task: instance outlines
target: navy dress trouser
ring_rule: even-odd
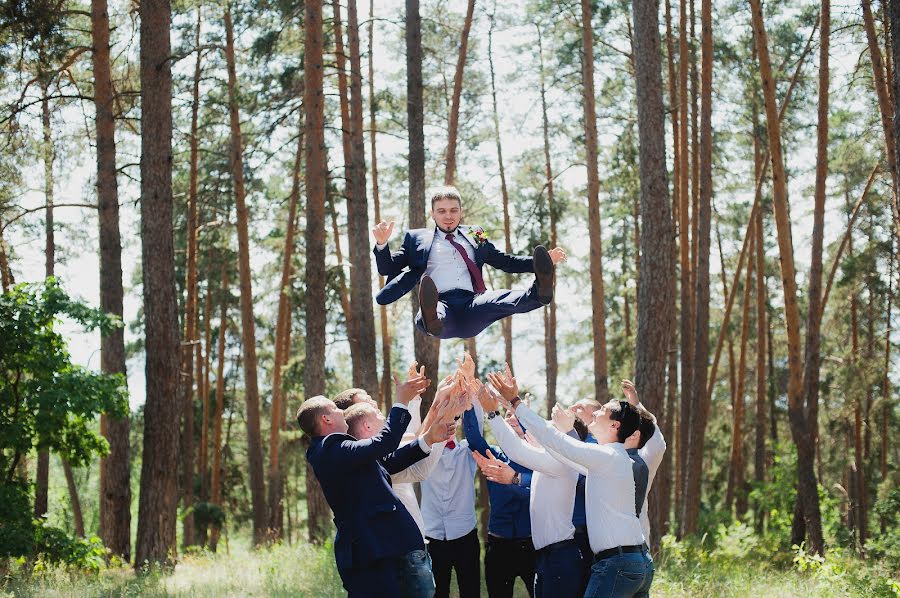
[[[437,313],[444,326],[439,338],[469,338],[474,337],[495,322],[514,314],[529,312],[544,306],[537,298],[536,285],[532,285],[528,290],[506,290],[490,291],[477,295],[469,291],[458,289],[440,293],[437,309]],[[415,324],[418,329],[425,332],[421,311],[415,317]]]

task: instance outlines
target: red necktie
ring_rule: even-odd
[[[468,255],[464,247],[454,240],[454,235],[450,233],[446,235],[446,239],[453,245],[464,261],[470,274],[474,293],[479,294],[484,293],[486,289],[481,272],[477,266]]]
[[[445,448],[449,450],[453,450],[456,446],[454,440],[451,439],[446,442],[445,447]]]

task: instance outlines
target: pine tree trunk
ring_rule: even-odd
[[[694,345],[691,392],[698,400],[697,408],[691,415],[691,429],[686,470],[685,499],[685,513],[682,524],[682,534],[689,535],[697,531],[701,493],[701,483],[704,441],[710,406],[710,401],[706,393],[708,371],[707,366],[709,355],[709,302],[710,286],[709,271],[712,183],[712,134],[711,111],[712,57],[712,31],[711,0],[703,0],[701,20],[702,36],[701,48],[700,139],[699,168],[699,197],[697,255],[694,294],[692,299],[696,305],[693,336]]]
[[[223,265],[221,289],[221,300],[217,349],[217,363],[215,405],[215,412],[213,418],[213,462],[211,474],[211,501],[213,505],[222,506],[222,476],[223,472],[222,449],[222,424],[224,408],[225,380],[224,376],[227,321],[227,312],[229,293],[229,283],[227,266]],[[216,552],[221,530],[219,526],[213,524],[211,529],[209,539],[209,547],[212,552]]]
[[[501,187],[505,241],[505,251],[508,255],[512,253],[509,206],[509,197],[506,176],[503,159],[495,79],[495,75],[492,48],[493,31],[495,24],[493,13],[490,17],[490,27],[488,37],[488,56],[491,86],[494,130]],[[501,320],[501,326],[504,342],[505,362],[512,366],[513,362],[512,349],[512,318],[508,317]],[[504,276],[504,282],[506,290],[512,288],[512,275],[507,272]]]
[[[547,193],[548,209],[550,225],[550,237],[549,242],[551,247],[557,246],[557,208],[555,202],[553,176],[549,135],[549,123],[546,98],[546,91],[545,70],[543,57],[542,38],[540,28],[536,25],[538,37],[538,44],[540,71],[540,83],[542,118],[543,147],[545,163],[545,184]],[[557,400],[558,361],[557,340],[557,325],[556,302],[552,302],[544,312],[545,328],[545,349],[547,394],[546,399],[547,414],[550,414]]]
[[[256,341],[251,275],[249,237],[249,212],[246,204],[243,167],[243,153],[241,127],[237,99],[237,83],[232,20],[229,4],[225,11],[224,17],[226,33],[226,55],[229,83],[229,109],[231,136],[231,165],[234,183],[239,249],[238,253],[241,306],[242,336],[243,340],[248,463],[252,506],[253,536],[254,545],[265,541],[267,521],[263,455],[260,424],[260,412],[257,370]]]
[[[51,127],[49,103],[49,91],[45,85],[42,90],[41,106],[42,110],[42,131],[43,137],[42,154],[44,170],[45,218],[45,278],[54,276],[55,254],[54,217],[54,192],[53,165],[55,155],[51,133]],[[48,510],[49,470],[50,453],[48,448],[39,448],[38,453],[35,484],[35,493],[34,516],[38,519],[44,518]]]
[[[177,398],[177,377],[179,362],[179,338],[174,263],[172,173],[172,96],[170,31],[171,9],[169,0],[144,0],[140,6],[141,154],[141,215],[142,271],[146,349],[146,401],[144,411],[144,431],[135,566],[138,570],[147,563],[169,563],[175,546],[179,417],[182,412]]]
[[[751,0],[753,28],[759,59],[769,141],[769,151],[772,167],[774,209],[784,292],[784,305],[788,342],[788,398],[790,426],[798,454],[798,487],[799,501],[804,509],[810,550],[821,555],[824,551],[817,485],[814,468],[815,449],[804,411],[802,392],[802,374],[799,309],[797,303],[797,290],[784,164],[782,153],[780,123],[777,113],[774,84],[767,43],[767,39],[760,0]]]
[[[733,504],[736,508],[735,516],[741,520],[747,509],[747,497],[745,485],[744,426],[745,402],[744,396],[746,373],[747,349],[749,334],[749,327],[751,295],[754,260],[749,260],[744,286],[741,326],[741,332],[737,370],[736,389],[733,395],[733,418],[729,484],[726,499],[726,508],[730,512]],[[755,242],[751,242],[750,254],[754,252]]]
[[[688,124],[689,119],[688,98],[688,72],[690,61],[688,45],[688,0],[681,0],[679,19],[679,70],[678,99],[679,127],[678,142],[680,159],[678,219],[680,279],[680,392],[681,401],[680,406],[678,449],[678,473],[676,480],[680,487],[679,500],[681,509],[686,508],[686,495],[687,463],[690,443],[691,417],[696,401],[692,399],[690,388],[692,378],[693,356],[693,310],[691,277],[690,203],[689,141]],[[684,512],[679,511],[679,519],[683,526]]]
[[[454,78],[452,99],[448,130],[448,143],[446,155],[446,161],[444,183],[450,185],[454,183],[456,174],[456,153],[461,96],[469,35],[472,23],[475,4],[475,0],[468,0],[467,9],[460,40],[460,46]]]
[[[675,288],[675,274],[671,243],[674,235],[666,167],[665,113],[663,103],[658,5],[657,0],[633,0],[634,25],[633,48],[638,113],[640,178],[640,212],[642,228],[639,251],[643,261],[639,271],[637,314],[638,325],[635,354],[635,378],[642,401],[659,418],[665,419],[666,372],[674,318],[671,299]],[[657,530],[662,529],[664,517],[660,492],[650,495],[649,510],[651,525]],[[654,544],[658,546],[658,533]]]
[[[83,538],[85,537],[85,530],[84,521],[81,504],[78,493],[73,470],[70,464],[63,457],[61,460],[71,502],[74,528],[76,536]]]
[[[821,359],[820,351],[821,335],[823,257],[823,242],[827,176],[828,172],[828,134],[830,15],[830,0],[823,0],[820,25],[820,48],[819,65],[817,141],[816,175],[815,184],[812,241],[809,281],[809,301],[805,347],[803,381],[803,393],[805,404],[805,417],[810,444],[817,445],[818,428],[818,402]]]
[[[360,352],[359,370],[353,373],[354,386],[374,391],[378,384],[373,298],[371,278],[371,252],[368,213],[368,202],[366,194],[366,174],[361,62],[359,29],[356,0],[348,0],[348,42],[350,53],[350,93],[352,166],[348,202],[348,238],[350,263],[351,301],[355,315],[356,343]]]
[[[304,85],[305,186],[307,194],[306,229],[305,233],[306,251],[305,277],[307,290],[306,301],[306,322],[304,395],[308,397],[325,394],[326,293],[325,284],[325,208],[327,172],[324,131],[323,50],[323,20],[321,0],[310,0],[305,4]],[[329,509],[311,467],[307,463],[306,477],[309,541],[316,543],[323,541],[326,534]]]
[[[91,0],[94,90],[97,160],[97,193],[99,224],[100,262],[100,306],[103,311],[122,318],[123,312],[123,292],[118,200],[113,87],[111,82],[109,14],[106,0]],[[109,444],[110,453],[100,461],[100,536],[107,548],[127,562],[131,555],[131,512],[129,418],[113,418],[101,415],[101,432]],[[124,329],[118,328],[101,336],[101,372],[108,374],[126,374]]]
[[[282,369],[289,359],[288,347],[284,338],[290,334],[289,323],[289,315],[292,307],[291,290],[296,223],[300,190],[300,175],[304,136],[301,124],[292,176],[292,183],[282,261],[275,340],[275,351],[273,367],[271,418],[269,442],[268,497],[268,527],[270,540],[283,539],[284,487],[283,466],[281,462],[281,445],[280,434],[284,421],[285,402],[282,384]]]
[[[201,14],[198,5],[195,37],[196,57],[193,84],[193,96],[191,117],[189,192],[188,197],[186,280],[187,295],[184,322],[185,331],[181,354],[182,358],[179,385],[183,403],[183,415],[181,447],[182,485],[183,519],[182,546],[187,547],[196,544],[193,508],[194,494],[193,490],[195,465],[194,456],[194,343],[199,341],[197,333],[198,303],[197,246],[198,221],[197,190],[199,156],[198,142],[199,87],[201,72],[200,36]]]
[[[892,210],[894,221],[895,234],[900,238],[900,167],[897,162],[896,141],[895,127],[898,116],[894,111],[891,100],[889,89],[874,22],[870,0],[861,0],[864,27],[866,34],[873,71],[873,78],[881,119],[885,144],[887,164],[892,180]]]
[[[0,219],[0,284],[4,293],[8,291],[14,284],[14,278],[11,272],[8,259],[6,243],[3,238],[3,226],[2,219]]]
[[[409,228],[423,228],[426,222],[424,117],[421,19],[418,0],[406,0],[405,20],[406,24],[407,94],[407,114],[409,138]],[[416,361],[426,368],[426,375],[437,380],[440,346],[440,341],[424,334],[413,325],[414,348]],[[422,397],[422,412],[426,414],[434,398],[436,386],[431,384]],[[414,320],[419,308],[416,291],[411,294],[411,311]]]
[[[212,305],[211,280],[208,278],[205,298],[204,313],[205,341],[203,345],[206,350],[201,352],[199,343],[197,359],[201,366],[199,370],[199,378],[201,382],[202,413],[201,440],[198,469],[200,480],[200,500],[209,502],[209,440],[210,406],[209,396],[210,382],[209,378],[211,343],[211,315]],[[206,530],[201,530],[205,538]],[[210,259],[207,263],[211,263]]]
[[[891,382],[890,377],[892,321],[891,317],[894,286],[893,287],[894,271],[893,267],[895,251],[895,244],[892,239],[891,248],[891,265],[889,265],[886,316],[884,360],[884,372],[882,380],[882,404],[880,423],[880,457],[879,468],[882,481],[886,480],[888,476],[888,454],[889,446],[888,427],[893,406],[891,399]],[[883,516],[880,529],[884,534],[886,525]]]
[[[757,210],[754,229],[756,242],[756,340],[756,394],[755,427],[754,482],[759,486],[766,480],[766,428],[767,394],[766,344],[767,328],[765,254],[762,210]],[[759,142],[756,131],[760,128],[754,125],[755,170],[758,174],[763,170],[761,153],[759,149]],[[763,533],[764,514],[757,508],[756,519],[756,533]],[[754,107],[754,120],[757,114]]]
[[[585,143],[587,173],[588,219],[590,242],[590,262],[592,310],[593,364],[595,399],[602,403],[607,402],[609,394],[607,376],[607,357],[605,311],[605,294],[603,276],[603,263],[599,195],[598,150],[594,82],[593,34],[592,23],[592,8],[590,0],[581,0],[582,18],[582,76]]]
[[[891,74],[892,101],[893,107],[892,131],[894,140],[900,139],[900,71],[897,67],[900,63],[900,4],[891,1],[888,5],[890,16],[890,43],[893,68]],[[893,195],[892,210],[894,234],[897,240],[900,241],[900,192],[895,188]],[[896,160],[892,165],[892,180],[900,180],[900,164]],[[900,264],[900,252],[896,252],[895,257]]]
[[[369,91],[370,156],[372,168],[372,185],[374,214],[375,222],[381,222],[381,217],[376,144],[376,104],[374,86],[373,42],[374,38],[374,0],[370,0],[369,11],[370,17],[368,25],[368,69]],[[392,402],[391,357],[391,340],[388,324],[387,306],[379,305],[379,314],[381,338],[382,372],[378,401],[380,406],[390,409]],[[383,288],[385,282],[384,277],[379,275],[379,288]]]

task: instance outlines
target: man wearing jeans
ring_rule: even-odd
[[[311,440],[306,456],[333,511],[337,532],[334,544],[336,564],[344,586],[351,598],[380,596],[429,597],[433,595],[433,579],[421,534],[413,519],[391,489],[388,474],[403,470],[427,456],[431,446],[422,439],[398,450],[401,438],[410,420],[407,403],[428,386],[429,380],[422,374],[414,374],[397,387],[397,402],[391,410],[381,432],[371,439],[359,440],[349,435],[343,412],[330,399],[315,396],[303,402],[297,414],[298,425]]]
[[[519,398],[516,380],[507,371],[506,375],[492,374],[489,379],[529,431],[551,454],[586,474],[587,525],[591,550],[594,554],[590,580],[584,596],[588,598],[611,596],[648,597],[654,570],[635,509],[635,486],[631,462],[623,442],[639,428],[640,417],[634,407],[626,401],[610,401],[595,411],[588,428],[599,444],[590,444],[574,439],[560,430],[572,430],[574,415],[556,406],[553,411],[554,425],[530,410]]]

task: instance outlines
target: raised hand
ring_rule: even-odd
[[[567,433],[573,429],[575,420],[575,415],[570,410],[561,408],[559,404],[555,404],[552,410],[551,418],[554,425],[561,433]]]
[[[635,406],[639,404],[640,402],[639,396],[633,382],[624,378],[621,382],[621,387],[627,401],[631,404]]]
[[[444,421],[435,421],[426,431],[423,436],[425,441],[429,446],[449,440],[455,434],[456,426],[452,421],[448,423]]]
[[[469,353],[465,352],[462,358],[458,362],[458,370],[463,376],[467,383],[472,381],[475,377],[475,362]]]
[[[402,382],[395,376],[393,377],[396,387],[397,402],[406,405],[414,398],[426,390],[430,384],[430,380],[425,377],[424,366],[419,371],[407,376],[406,381]]]
[[[387,243],[392,233],[394,226],[394,221],[386,222],[382,221],[375,225],[375,227],[371,230],[377,245],[383,245]]]
[[[559,263],[567,261],[567,256],[566,252],[561,248],[557,247],[552,249],[548,252],[552,262],[555,265]]]
[[[516,472],[507,464],[499,460],[489,451],[486,458],[476,451],[472,451],[473,457],[487,480],[501,484],[511,484]]]
[[[506,402],[511,402],[518,394],[518,388],[516,380],[512,375],[508,365],[507,365],[504,373],[496,372],[492,372],[488,374],[488,378],[491,385],[496,389]]]
[[[493,412],[499,410],[499,399],[490,392],[491,388],[476,380],[478,387],[476,397],[485,412]]]

